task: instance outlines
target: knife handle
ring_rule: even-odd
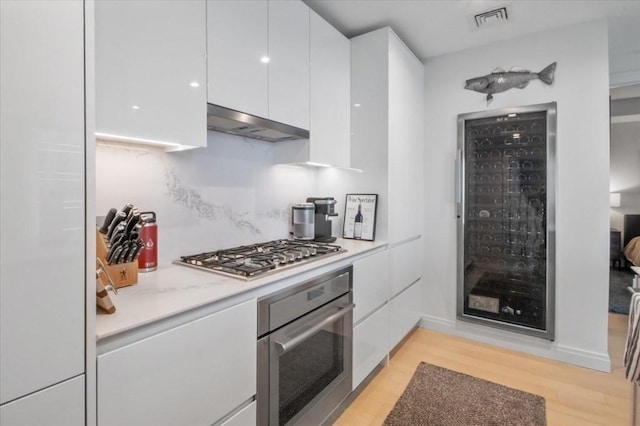
[[[137,254],[140,250],[140,247],[138,243],[134,241],[134,242],[131,243],[131,247],[125,258],[125,262],[128,263],[133,261]]]
[[[99,228],[99,232],[102,234],[107,234],[109,227],[116,215],[117,211],[117,209],[113,208],[111,208],[105,217],[102,227]]]
[[[130,260],[133,261],[137,260],[140,254],[144,248],[145,247],[145,243],[141,240],[139,240],[137,241],[137,245],[133,258]]]
[[[109,241],[110,245],[114,245],[119,236],[121,236],[125,237],[126,235],[124,231],[125,231],[125,225],[122,223],[120,223],[113,232]]]
[[[120,253],[117,257],[115,261],[116,265],[117,264],[123,263],[129,250],[130,250],[130,245],[127,241],[122,245],[122,249]]]
[[[136,225],[140,220],[140,213],[135,213],[131,214],[127,222],[126,223],[125,235],[129,235],[133,230]]]
[[[114,235],[110,243],[110,246],[115,246],[121,244],[122,244],[126,241],[124,233],[120,232],[121,233],[114,233]]]
[[[134,207],[133,204],[127,204],[122,208],[121,213],[122,211],[125,215],[125,219],[129,214],[130,212],[133,208]]]
[[[127,215],[126,222],[128,222],[134,214],[140,214],[139,209],[135,208],[131,209]]]
[[[117,213],[111,224],[107,233],[107,238],[110,240],[118,225],[119,224],[126,218],[126,214],[124,212],[120,212],[118,213]]]
[[[120,255],[123,249],[123,247],[120,243],[119,245],[113,246],[109,252],[107,257],[107,261],[109,265],[114,264],[117,259]]]

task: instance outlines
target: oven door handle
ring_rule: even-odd
[[[284,353],[292,349],[317,332],[326,326],[346,315],[356,307],[353,303],[342,308],[336,313],[332,315],[300,334],[284,342],[278,341],[274,342],[279,349],[280,353]]]

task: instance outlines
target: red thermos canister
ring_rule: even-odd
[[[149,272],[157,269],[158,249],[158,231],[155,212],[142,212],[140,215],[142,226],[140,230],[139,236],[144,245],[144,246],[138,258],[138,266],[140,272]]]

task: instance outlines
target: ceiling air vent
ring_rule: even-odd
[[[473,15],[473,20],[476,28],[483,28],[496,25],[505,23],[508,21],[510,14],[507,6],[498,8],[487,11]]]

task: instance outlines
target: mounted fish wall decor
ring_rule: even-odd
[[[554,78],[554,74],[556,66],[556,62],[554,62],[538,73],[532,72],[514,67],[509,71],[505,71],[499,68],[495,69],[491,74],[466,80],[465,89],[487,94],[487,103],[493,99],[493,94],[502,92],[514,88],[524,89],[529,83],[529,81],[537,79],[548,85],[552,85]]]

